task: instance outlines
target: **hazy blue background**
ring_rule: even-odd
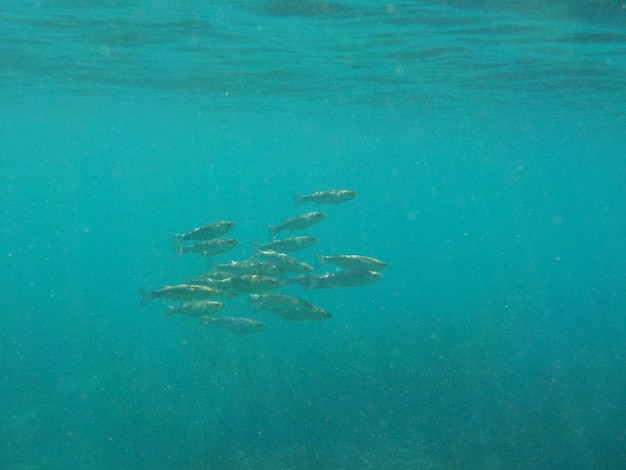
[[[626,244],[626,13],[620,1],[506,2],[435,1],[428,3],[277,1],[13,1],[0,5],[0,295],[0,469],[276,469],[623,468],[626,464]],[[327,208],[328,218],[310,231],[321,238],[318,252],[367,254],[389,262],[382,281],[367,287],[305,292],[295,286],[285,290],[319,304],[334,315],[330,322],[293,322],[260,314],[268,329],[256,335],[238,335],[200,325],[194,318],[164,317],[158,302],[140,309],[137,289],[179,282],[205,268],[199,259],[170,257],[169,234],[220,219],[236,220],[237,258],[250,255],[249,240],[264,241],[267,225],[296,214],[291,193],[346,187],[359,193],[354,202]],[[239,299],[226,305],[224,314],[251,315],[252,310]],[[313,262],[315,250],[309,249],[302,258]]]

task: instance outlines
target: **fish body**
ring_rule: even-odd
[[[197,301],[185,303],[180,306],[165,305],[165,315],[168,316],[179,314],[195,317],[211,315],[221,309],[224,305],[222,302],[209,300],[205,300],[201,301]]]
[[[226,297],[234,297],[238,294],[232,291],[232,287],[230,283],[230,279],[231,275],[227,275],[227,278],[215,279],[211,277],[204,276],[200,276],[189,280],[186,282],[197,285],[206,286],[216,289],[219,292],[215,295]]]
[[[306,275],[290,278],[284,281],[289,284],[299,284],[306,288],[315,288],[320,289],[327,288],[350,287],[366,285],[377,281],[382,277],[382,273],[371,271],[343,271],[335,273],[328,273],[316,275]]]
[[[294,194],[294,205],[298,205],[307,202],[313,202],[319,204],[337,204],[349,201],[356,197],[357,193],[350,190],[330,190],[324,191],[314,192],[310,194],[302,195]]]
[[[184,234],[173,234],[181,244],[188,241],[196,241],[214,239],[230,231],[236,224],[232,221],[218,221],[195,228]]]
[[[317,253],[318,265],[329,264],[333,264],[347,270],[356,271],[379,271],[385,268],[388,264],[383,261],[370,257],[358,255],[345,255],[325,256]]]
[[[178,284],[180,285],[169,286],[165,286],[160,289],[156,290],[139,289],[142,299],[140,305],[145,306],[153,300],[157,298],[165,298],[171,300],[182,301],[205,300],[212,298],[218,295],[219,293],[218,289],[207,286],[191,284]]]
[[[245,260],[241,261],[231,261],[214,265],[212,270],[206,273],[207,276],[213,278],[218,272],[221,278],[229,277],[232,275],[238,275],[255,274],[275,277],[284,273],[284,270],[272,264],[256,260]]]
[[[270,293],[265,294],[252,294],[250,297],[251,301],[256,304],[261,308],[266,309],[278,316],[292,320],[328,320],[333,316],[320,307],[314,305],[302,299],[284,294]]]
[[[279,253],[270,250],[266,251],[262,250],[258,250],[255,256],[259,256],[263,258],[268,262],[280,268],[285,271],[294,273],[303,274],[307,273],[313,270],[312,266],[284,253]]]
[[[278,279],[273,277],[253,274],[253,275],[245,274],[247,275],[233,276],[229,279],[228,279],[231,289],[243,293],[255,293],[264,292],[279,287],[282,282]]]
[[[205,319],[205,324],[210,325],[215,325],[235,333],[244,334],[260,332],[266,328],[265,324],[254,319],[239,317],[221,316],[219,317],[213,317]]]
[[[233,274],[225,271],[217,270],[209,270],[199,275],[194,279],[201,280],[206,280],[207,282],[220,281],[229,278]],[[201,281],[197,284],[203,284]]]
[[[326,217],[326,213],[318,211],[301,214],[285,220],[277,225],[268,225],[270,241],[274,238],[276,234],[282,231],[289,231],[306,229],[318,223]]]
[[[178,255],[190,253],[194,253],[207,256],[211,256],[219,254],[231,249],[237,245],[237,240],[229,238],[219,238],[200,241],[187,245],[178,245],[178,249],[177,253]]]
[[[265,251],[270,250],[278,252],[288,252],[300,250],[307,248],[317,243],[319,239],[313,236],[298,236],[296,237],[292,237],[274,240],[264,244],[254,243],[252,244],[256,249],[265,250]]]

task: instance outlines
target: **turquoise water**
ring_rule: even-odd
[[[283,1],[202,2],[93,0],[11,1],[0,6],[0,257],[2,304],[0,339],[0,469],[388,469],[623,468],[626,464],[626,328],[624,282],[626,278],[626,11],[621,2],[443,2],[418,3]],[[328,218],[308,231],[321,241],[299,256],[312,264],[316,254],[359,253],[387,261],[382,280],[367,286],[328,290],[281,289],[326,308],[334,317],[328,322],[294,322],[255,311],[241,298],[227,300],[223,314],[255,317],[268,325],[257,335],[239,335],[206,326],[193,318],[165,317],[158,301],[140,309],[138,289],[180,282],[205,270],[201,258],[171,256],[170,235],[216,220],[236,220],[237,248],[216,260],[243,259],[252,253],[250,241],[266,241],[267,226],[297,214],[291,194],[345,187],[359,192],[353,202],[324,208]]]

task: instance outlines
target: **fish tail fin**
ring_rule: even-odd
[[[153,299],[152,291],[145,289],[139,288],[138,290],[142,297],[140,304],[142,307],[150,303]]]
[[[172,234],[171,235],[171,243],[172,253],[175,257],[179,256],[183,254],[183,242],[182,235],[174,233]]]
[[[315,276],[304,275],[300,275],[297,279],[296,283],[303,287],[306,291],[317,286],[317,281]]]
[[[301,195],[297,194],[298,193],[293,193],[293,197],[294,201],[293,205],[294,207],[299,205],[303,203],[304,201]]]
[[[268,237],[269,241],[275,240],[274,239],[275,237],[278,232],[278,226],[276,225],[268,225]]]
[[[251,306],[254,310],[255,313],[257,313],[262,310],[263,310],[263,304],[259,295],[257,294],[251,294],[247,296],[247,298],[246,303]]]
[[[265,304],[261,302],[257,302],[253,307],[254,309],[253,313],[255,314],[259,314],[261,312],[269,309],[266,304]]]
[[[285,277],[282,281],[284,286],[285,285],[293,285],[297,284],[298,285],[305,286],[306,280],[304,275],[297,275],[295,276]]]
[[[326,258],[323,254],[319,253],[316,253],[317,265],[314,267],[316,268],[324,264],[325,264],[325,260]]]

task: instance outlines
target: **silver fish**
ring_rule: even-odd
[[[268,225],[269,233],[269,239],[272,240],[276,234],[282,231],[289,231],[305,229],[310,227],[321,221],[326,217],[326,213],[317,211],[315,212],[308,212],[285,220],[277,225]]]
[[[298,237],[293,237],[274,240],[270,242],[262,244],[256,243],[253,242],[253,246],[257,249],[266,251],[270,250],[278,252],[288,252],[300,250],[307,248],[317,243],[319,239],[314,236],[296,236]]]
[[[226,271],[218,270],[209,270],[199,275],[195,279],[201,280],[205,280],[209,283],[213,281],[218,281],[226,279],[231,277],[232,273]],[[201,281],[199,284],[203,284]]]
[[[233,290],[243,293],[255,293],[264,292],[279,287],[282,282],[278,279],[273,277],[258,275],[249,275],[233,276],[228,279],[230,285]]]
[[[303,274],[313,270],[312,266],[284,253],[278,253],[270,250],[268,251],[259,250],[254,256],[260,256],[270,263],[288,272]]]
[[[230,279],[231,275],[228,273],[226,278],[219,279],[215,279],[210,277],[202,276],[190,279],[187,282],[192,284],[206,286],[216,289],[218,292],[215,296],[224,297],[236,297],[237,293],[233,291],[231,286]]]
[[[275,265],[255,260],[245,260],[241,261],[229,261],[225,263],[215,264],[205,275],[214,279],[217,275],[223,279],[232,275],[256,274],[275,277],[284,273],[284,270]]]
[[[222,253],[231,249],[238,244],[237,240],[228,238],[220,238],[214,239],[200,241],[187,245],[179,245],[176,254],[179,255],[190,253],[195,253],[208,256],[216,255]]]
[[[234,333],[238,333],[243,334],[260,332],[266,328],[265,324],[254,319],[239,317],[222,316],[218,317],[207,318],[204,323],[208,325],[213,324],[228,330]]]
[[[229,221],[220,221],[203,225],[203,226],[195,228],[184,234],[172,234],[178,241],[181,244],[187,241],[198,240],[207,240],[216,238],[224,234],[232,229],[236,225],[235,222]]]
[[[382,273],[371,271],[342,271],[335,273],[328,273],[316,275],[306,275],[289,278],[284,281],[287,284],[298,284],[306,288],[318,288],[316,289],[360,286],[370,284],[377,281],[382,277]]]
[[[178,284],[180,285],[169,286],[165,286],[160,289],[156,290],[138,289],[142,297],[140,306],[145,306],[153,300],[157,298],[166,298],[172,300],[182,301],[201,300],[211,299],[219,294],[218,289],[202,285],[186,284]]]
[[[166,316],[178,314],[197,317],[198,316],[206,316],[214,313],[221,309],[224,305],[222,302],[209,300],[205,300],[203,301],[198,301],[185,303],[180,306],[174,306],[165,304],[164,308],[165,308],[164,312]]]
[[[296,320],[328,320],[333,316],[320,307],[314,305],[302,299],[284,294],[269,293],[263,294],[252,294],[249,299],[261,308],[269,310],[276,315],[287,319]]]
[[[357,193],[350,190],[328,190],[326,191],[320,191],[305,195],[294,194],[294,206],[307,202],[312,202],[320,204],[337,204],[346,202],[356,197]]]
[[[385,268],[388,264],[383,261],[370,257],[358,255],[345,255],[325,256],[317,253],[318,266],[325,264],[333,264],[347,270],[358,271],[379,271]]]

